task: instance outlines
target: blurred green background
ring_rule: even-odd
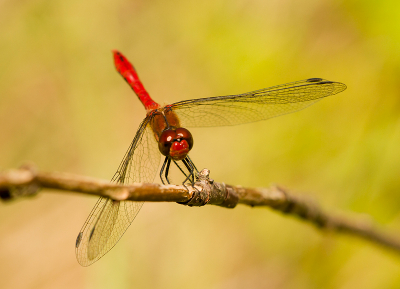
[[[332,213],[371,217],[395,234],[400,232],[400,148],[400,5],[398,1],[242,1],[77,1],[14,1],[0,1],[0,169],[15,168],[30,159],[42,170],[69,172],[107,179],[112,177],[145,114],[144,107],[113,67],[111,49],[118,49],[132,61],[148,91],[156,101],[165,104],[187,99],[240,93],[312,77],[320,77],[345,83],[349,88],[344,92],[328,98],[303,111],[262,122],[233,127],[191,129],[195,142],[191,155],[198,168],[210,168],[213,179],[235,185],[264,188],[275,182],[315,200]],[[233,210],[216,207],[189,208],[173,204],[147,202],[133,224],[115,248],[98,262],[87,268],[81,267],[75,259],[74,245],[76,236],[96,201],[94,197],[45,191],[37,197],[0,205],[0,288],[400,288],[400,256],[352,237],[324,233],[305,223],[269,210],[239,206]]]

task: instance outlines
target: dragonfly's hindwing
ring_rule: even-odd
[[[77,237],[76,244],[76,254],[78,262],[83,266],[87,266],[98,260],[112,248],[113,248],[125,232],[135,218],[144,202],[122,201],[114,201],[108,198],[100,197]],[[160,161],[160,154],[152,131],[149,124],[152,116],[148,116],[141,124],[137,133],[112,180],[114,182],[125,184],[131,184],[137,182],[152,182],[156,174]]]

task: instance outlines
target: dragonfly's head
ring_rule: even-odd
[[[181,160],[185,158],[190,150],[192,149],[193,145],[193,139],[191,133],[187,129],[183,128],[178,128],[174,129],[170,128],[163,131],[159,139],[158,145],[160,151],[163,155],[171,157],[174,160]]]

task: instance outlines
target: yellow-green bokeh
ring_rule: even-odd
[[[191,129],[195,142],[191,157],[199,168],[208,167],[214,179],[236,185],[264,187],[277,183],[318,201],[322,206],[335,213],[371,217],[394,233],[400,231],[400,20],[398,16],[400,5],[397,1],[203,1],[46,1],[0,1],[0,169],[14,168],[28,160],[34,162],[41,170],[70,172],[108,179],[112,177],[146,112],[136,97],[113,67],[111,49],[119,49],[133,62],[145,86],[155,100],[163,104],[187,99],[240,93],[311,77],[320,77],[345,83],[349,88],[344,92],[328,98],[303,111],[263,122],[233,127]],[[95,198],[71,194],[42,193],[39,197],[0,205],[0,288],[367,288],[400,288],[399,256],[374,245],[349,237],[322,233],[309,225],[266,209],[253,209],[241,206],[231,210],[216,207],[188,208],[172,204],[146,204],[132,226],[114,249],[101,260],[88,268],[79,267],[74,255],[75,238],[95,202]]]

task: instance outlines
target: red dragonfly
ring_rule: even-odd
[[[155,102],[149,95],[142,84],[132,64],[119,51],[113,51],[115,65],[117,70],[131,87],[145,107],[147,113],[112,180],[117,183],[126,184],[137,182],[153,182],[160,163],[160,153],[166,157],[160,172],[160,178],[164,184],[163,173],[165,180],[169,183],[168,174],[171,161],[175,163],[186,177],[184,182],[189,181],[193,183],[195,174],[197,170],[188,155],[193,146],[193,139],[191,133],[184,127],[202,127],[236,125],[263,120],[301,110],[315,103],[325,97],[339,93],[346,89],[346,84],[330,81],[319,78],[311,78],[304,80],[262,89],[238,95],[221,96],[181,101],[173,104],[162,106]],[[113,248],[125,232],[136,216],[144,202],[122,201],[114,201],[104,197],[100,197],[78,235],[76,242],[76,254],[78,262],[83,266],[87,266],[95,262]],[[177,164],[180,160],[189,173],[187,173]]]

